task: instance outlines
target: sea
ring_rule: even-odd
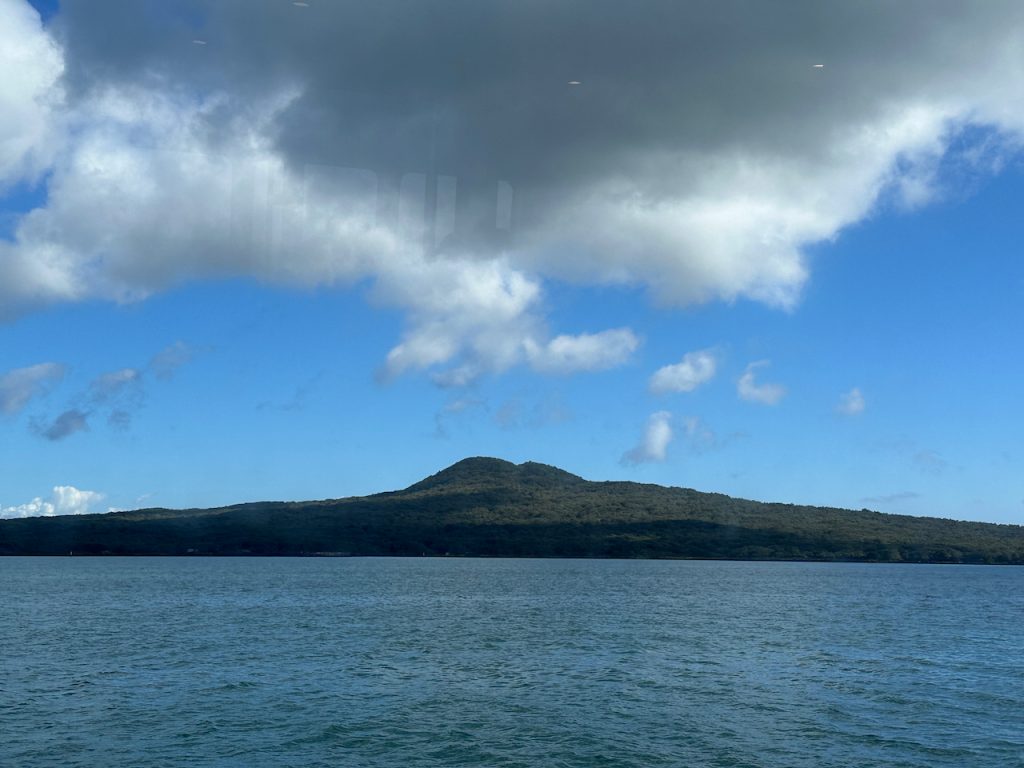
[[[150,766],[473,766],[843,768],[1024,766],[1024,567],[678,561],[421,558],[62,558],[0,558],[0,767]]]

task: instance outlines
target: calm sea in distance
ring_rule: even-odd
[[[41,766],[586,766],[929,767],[1024,766],[1024,568],[1001,567],[667,561],[331,558],[74,558],[0,558],[0,765],[21,768]]]

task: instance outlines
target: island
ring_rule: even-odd
[[[469,557],[673,558],[998,564],[1024,564],[1024,527],[823,507],[758,502],[684,488],[615,481],[593,482],[552,466],[531,462],[516,464],[496,458],[467,458],[405,489],[361,497],[299,502],[258,502],[208,509],[145,509],[97,514],[0,520],[0,555],[440,556]]]

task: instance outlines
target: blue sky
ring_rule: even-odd
[[[400,236],[425,203],[420,193],[431,170],[409,160],[396,223],[370,211],[384,196],[365,193],[366,173],[387,177],[377,158],[395,150],[388,139],[353,139],[361,124],[423,126],[391,89],[396,75],[372,92],[382,105],[346,100],[337,113],[315,74],[329,61],[297,60],[284,39],[277,70],[289,95],[282,109],[266,80],[233,71],[251,55],[230,15],[204,8],[172,56],[159,29],[139,28],[140,47],[98,47],[104,14],[126,14],[115,2],[90,15],[72,3],[40,20],[21,0],[2,0],[8,40],[35,52],[26,85],[2,95],[20,111],[3,129],[17,139],[0,159],[0,508],[5,516],[148,506],[209,506],[255,500],[339,497],[400,488],[469,455],[551,463],[591,479],[625,479],[697,488],[749,498],[1011,523],[1024,523],[1022,416],[1024,293],[1021,140],[1024,109],[930,70],[929,46],[922,43],[904,81],[834,102],[810,76],[834,77],[830,90],[879,77],[866,62],[904,54],[870,48],[871,18],[850,26],[841,51],[815,71],[819,51],[806,53],[771,105],[749,96],[726,104],[730,74],[682,77],[724,122],[720,130],[672,129],[692,113],[647,105],[673,143],[637,122],[599,131],[559,100],[557,109],[583,147],[564,148],[551,127],[522,144],[548,159],[532,168],[507,147],[532,126],[490,128],[471,88],[432,91],[436,171],[441,175],[437,220],[454,235],[432,249]],[[507,234],[461,228],[475,189],[509,178],[518,198]],[[587,99],[587,113],[611,116],[636,85],[607,84],[593,62],[566,99]],[[791,68],[794,40],[755,43],[750,58]],[[472,128],[502,149],[481,185],[481,158],[466,148]],[[977,15],[964,34],[998,42],[1008,24]],[[820,107],[811,143],[788,140],[807,120],[786,102]],[[296,167],[304,180],[298,236],[287,205]],[[515,87],[527,71],[513,67],[494,76]],[[344,136],[315,132],[336,113]],[[142,55],[149,76],[125,76]],[[455,189],[455,208],[446,213],[445,189]],[[662,64],[691,72],[669,52]],[[821,39],[839,34],[823,19]],[[576,94],[593,82],[600,95]]]

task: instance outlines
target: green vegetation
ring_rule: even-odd
[[[530,462],[518,465],[496,459],[469,458],[402,491],[339,500],[253,503],[206,510],[152,509],[104,514],[0,521],[0,554],[311,555],[406,555],[761,559],[1024,564],[1024,527],[882,514],[871,511],[761,503],[687,489],[623,482],[590,482],[556,468]]]

